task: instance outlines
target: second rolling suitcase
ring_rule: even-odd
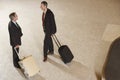
[[[59,53],[62,59],[65,64],[71,62],[74,57],[71,51],[67,45],[61,45],[59,41],[56,36],[57,35],[52,35],[53,38],[59,49],[58,50]]]
[[[32,55],[31,55],[29,56],[28,56],[22,59],[21,58],[19,62],[18,62],[20,66],[22,69],[23,70],[25,71],[23,72],[26,78],[28,78],[32,77],[40,72],[40,69]],[[19,56],[17,51],[15,47],[15,50],[18,56]]]

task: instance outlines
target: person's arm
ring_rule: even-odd
[[[56,25],[54,15],[52,12],[50,16],[51,21],[52,33],[53,34],[57,33],[56,32]]]
[[[22,30],[19,24],[17,22],[18,27],[19,25],[20,31],[20,37],[24,36],[23,35]]]

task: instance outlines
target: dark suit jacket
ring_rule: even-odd
[[[47,9],[47,10],[44,21],[43,25],[44,27],[44,32],[49,35],[57,33],[56,32],[56,25],[53,12],[49,9]]]
[[[19,25],[18,24],[18,28],[11,20],[8,25],[8,27],[10,38],[10,45],[14,47],[17,45],[21,45],[21,37],[23,34],[21,29]]]

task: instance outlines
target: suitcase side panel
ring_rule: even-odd
[[[29,76],[27,77],[31,77],[38,73],[40,70],[33,57],[34,56],[30,56],[23,59],[24,60],[19,61],[19,63],[22,69],[24,69],[26,74]]]
[[[71,61],[74,57],[71,51],[67,45],[64,45],[60,47],[58,51],[59,51],[60,56],[61,56],[64,63],[66,63],[71,62]]]

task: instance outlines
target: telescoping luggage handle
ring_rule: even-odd
[[[14,47],[14,49],[18,56],[20,60],[27,58],[25,57],[23,57],[19,56],[19,51],[18,53],[17,48]]]
[[[18,56],[19,58],[19,51],[18,53],[17,48],[14,47],[14,49]]]
[[[58,47],[58,48],[61,47],[61,44],[55,34],[52,35],[53,39]]]
[[[15,52],[18,54],[17,48],[14,47]]]

